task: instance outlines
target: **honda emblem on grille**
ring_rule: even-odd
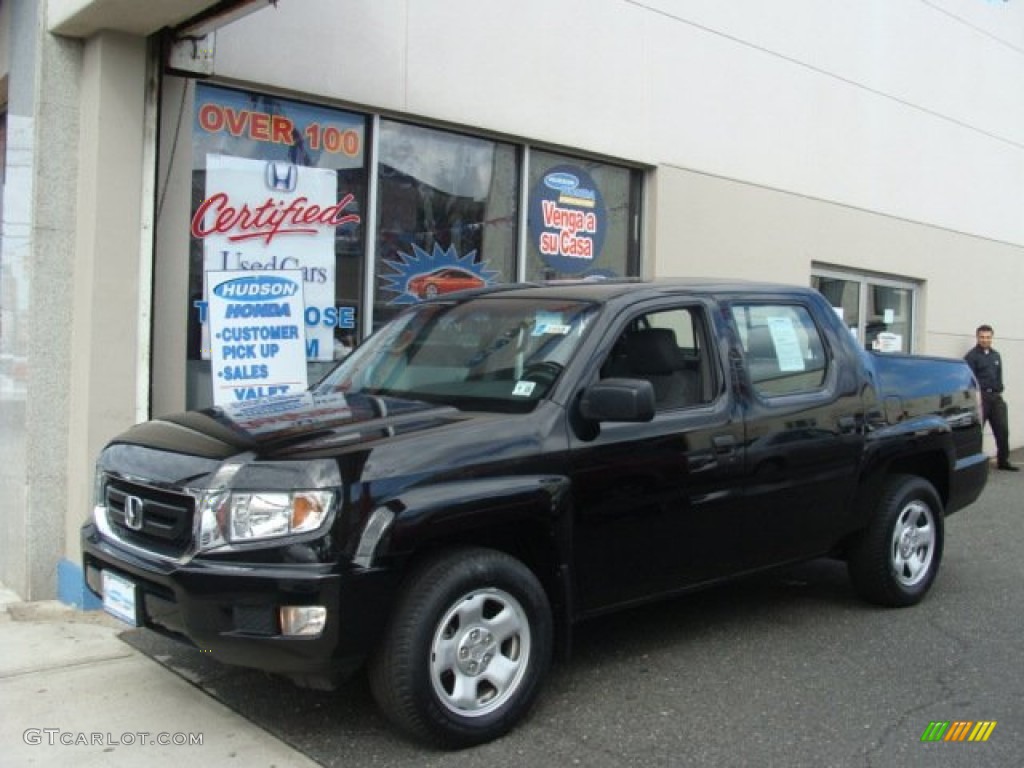
[[[144,502],[140,497],[132,495],[127,495],[124,501],[124,519],[126,527],[132,530],[138,531],[142,529],[143,525],[143,520]]]

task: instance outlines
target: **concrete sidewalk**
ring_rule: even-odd
[[[1,766],[153,766],[231,766],[291,768],[314,768],[317,764],[117,638],[126,627],[102,612],[81,612],[54,601],[24,604],[16,594],[0,585],[0,762]]]

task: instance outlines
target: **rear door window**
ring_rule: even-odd
[[[755,391],[762,396],[771,397],[817,391],[824,386],[828,372],[828,363],[821,335],[806,307],[799,305],[777,304],[739,304],[732,307],[732,315],[739,332],[749,379]]]

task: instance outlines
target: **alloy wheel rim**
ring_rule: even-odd
[[[894,528],[890,556],[890,563],[894,574],[899,583],[906,587],[913,587],[920,583],[928,574],[935,554],[936,536],[936,525],[931,509],[926,503],[916,500],[909,503],[901,510]]]
[[[529,662],[531,635],[527,615],[520,603],[511,594],[499,589],[486,589],[469,592],[453,604],[439,622],[431,645],[430,668],[431,683],[435,694],[443,706],[453,713],[468,717],[484,716],[503,706],[521,687]]]

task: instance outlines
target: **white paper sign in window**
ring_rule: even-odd
[[[787,317],[771,317],[768,322],[769,329],[775,346],[780,370],[786,372],[803,371],[806,367],[801,344],[796,328],[791,318]]]
[[[208,272],[208,321],[211,337],[211,361],[214,405],[221,405],[301,393],[307,388],[306,349],[302,271],[296,270],[262,272],[240,270]]]
[[[301,272],[307,313],[310,319],[318,320],[334,307],[335,285],[335,235],[338,226],[353,216],[347,210],[350,199],[337,200],[337,175],[334,170],[301,166],[285,162],[268,161],[211,154],[206,157],[206,197],[193,217],[192,234],[203,239],[204,273],[228,270],[250,270],[255,274],[297,270]],[[306,332],[309,341],[308,356],[309,360],[331,360],[333,356],[333,329],[322,322],[312,322]]]

